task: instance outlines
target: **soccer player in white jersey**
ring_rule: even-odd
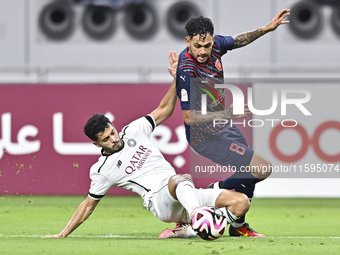
[[[112,124],[104,115],[96,114],[89,119],[84,127],[84,132],[92,141],[94,145],[102,148],[99,160],[91,167],[90,172],[91,183],[88,196],[79,206],[65,227],[59,234],[46,236],[44,238],[59,238],[66,237],[84,222],[92,213],[101,199],[111,187],[115,186],[127,189],[136,193],[144,200],[144,206],[157,218],[165,222],[173,222],[177,224],[175,231],[168,229],[159,234],[159,238],[188,237],[195,235],[192,228],[186,223],[190,223],[195,212],[198,208],[208,205],[215,206],[224,210],[228,223],[233,222],[248,211],[250,204],[248,199],[244,194],[229,190],[215,189],[196,189],[190,174],[178,175],[173,168],[164,158],[158,149],[150,140],[150,135],[156,127],[172,115],[176,102],[176,78],[158,107],[150,114],[126,125],[119,134]],[[168,71],[175,77],[176,69],[172,66],[177,66],[176,62],[178,58],[176,53],[170,53],[169,57],[172,67]]]

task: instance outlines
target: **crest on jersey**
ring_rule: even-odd
[[[181,92],[181,101],[183,102],[187,102],[188,100],[188,94],[186,90],[184,89],[182,89]]]
[[[220,71],[222,71],[222,66],[219,60],[218,59],[215,63],[215,67]]]
[[[136,145],[136,141],[134,139],[130,138],[131,139],[128,139],[127,143],[129,147],[135,147]]]

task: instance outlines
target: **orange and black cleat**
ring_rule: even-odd
[[[242,227],[234,228],[231,224],[229,230],[229,235],[232,236],[237,236],[254,237],[265,237],[264,235],[260,234],[255,231],[250,227],[249,228],[249,224],[245,222]]]

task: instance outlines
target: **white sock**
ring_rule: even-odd
[[[190,224],[188,227],[187,237],[192,237],[196,236],[196,233],[192,228]]]
[[[195,188],[194,184],[191,179],[187,178],[184,178],[186,179],[181,180],[177,186],[176,191],[176,195],[178,200],[186,210],[188,213],[190,217],[193,211],[193,210],[199,207],[199,203],[197,197],[196,198]]]
[[[236,216],[232,213],[225,207],[221,208],[219,208],[224,214],[226,216],[228,224],[230,224],[234,226],[235,221],[240,218]]]

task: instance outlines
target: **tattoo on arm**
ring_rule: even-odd
[[[191,110],[189,114],[190,122],[191,125],[209,122],[213,122],[214,119],[231,119],[235,118],[235,117],[232,112],[232,109],[228,109],[224,111],[211,112],[207,112],[207,114],[205,115],[201,114],[201,111]]]
[[[260,37],[265,34],[265,33],[262,28],[249,32],[246,32],[238,35],[234,37],[234,44],[233,49],[239,48],[245,46],[249,44]]]

